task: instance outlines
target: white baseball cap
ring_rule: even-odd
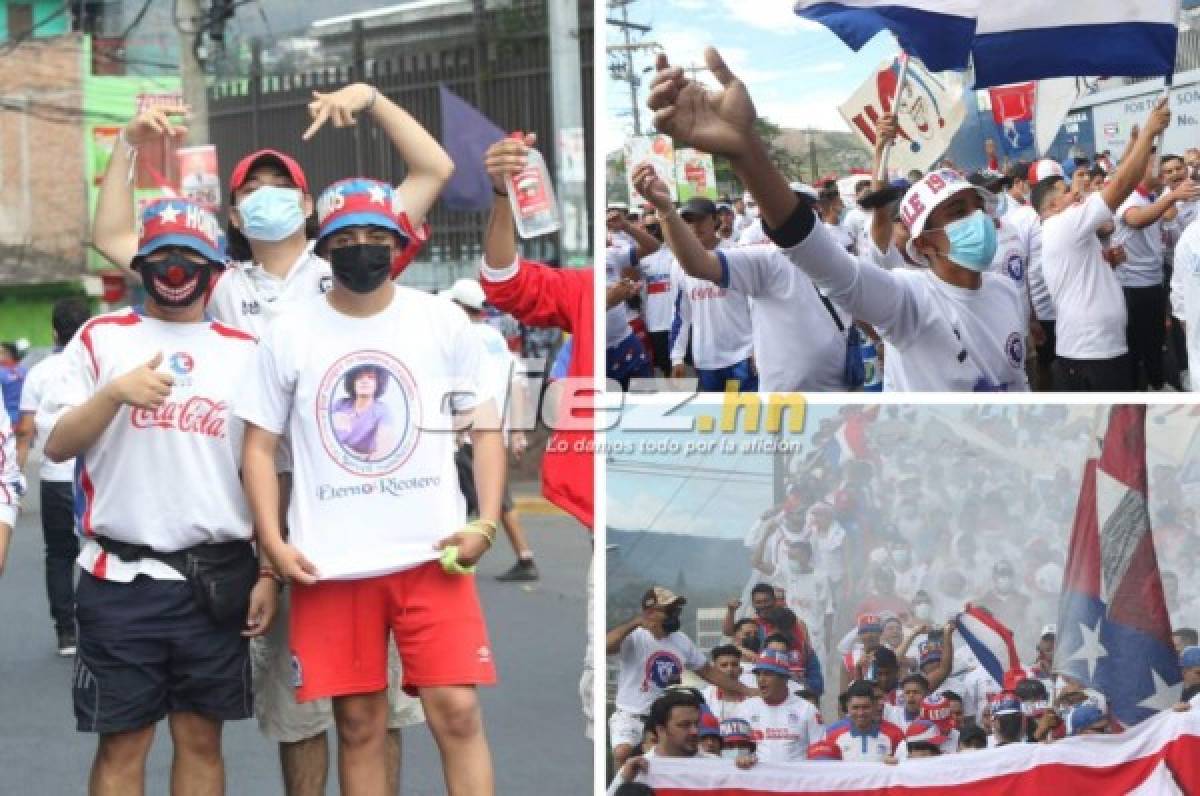
[[[917,252],[913,244],[916,238],[922,234],[931,214],[938,206],[964,191],[974,191],[979,197],[984,208],[995,202],[995,197],[983,187],[973,185],[957,172],[950,169],[940,169],[927,174],[907,191],[901,202],[900,209],[901,218],[910,231],[910,239],[906,247],[907,252],[913,261],[928,266],[926,258]]]
[[[796,181],[788,184],[792,192],[804,195],[815,201],[819,200],[819,195],[815,188],[803,182]]]
[[[1028,183],[1035,185],[1041,181],[1048,178],[1053,177],[1066,178],[1061,165],[1055,161],[1048,159],[1042,159],[1034,163],[1030,166]]]
[[[481,310],[485,302],[485,294],[478,281],[464,278],[456,281],[448,291],[443,291],[443,295],[457,303],[475,310]]]

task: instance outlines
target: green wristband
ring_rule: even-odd
[[[451,545],[444,548],[443,553],[440,559],[440,563],[443,569],[447,574],[456,575],[466,575],[475,574],[476,566],[463,567],[458,561],[458,547],[455,545]]]

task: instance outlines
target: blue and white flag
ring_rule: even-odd
[[[920,59],[932,71],[967,68],[969,59],[974,63],[976,88],[1066,76],[1161,76],[1174,72],[1179,0],[1072,0],[1054,3],[1043,0],[797,0],[795,13],[824,24],[856,52],[881,30],[891,31],[904,51]]]
[[[903,51],[920,59],[931,72],[966,68],[975,31],[979,0],[839,0],[835,3],[824,0],[798,0],[794,7],[798,15],[822,23],[856,52],[882,30],[888,30],[896,37]]]
[[[976,88],[1054,77],[1097,76],[1151,77],[1172,74],[1175,62],[1179,0],[1068,0],[1059,3],[1046,0],[992,0],[980,3],[975,37],[971,46]]]

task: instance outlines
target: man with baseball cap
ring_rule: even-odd
[[[1150,166],[1154,138],[1170,124],[1170,113],[1164,101],[1154,106],[1141,133],[1132,141],[1113,179],[1099,192],[1082,197],[1068,189],[1060,174],[1046,177],[1035,184],[1032,201],[1042,221],[1042,268],[1057,311],[1056,332],[1056,359],[1053,366],[1055,389],[1074,391],[1121,391],[1135,389],[1126,331],[1128,314],[1121,283],[1106,259],[1096,233],[1114,221],[1114,215],[1136,189]]]
[[[1180,667],[1182,671],[1182,683],[1184,688],[1196,685],[1200,685],[1200,646],[1191,646],[1185,648],[1180,655]]]
[[[484,291],[477,280],[464,278],[455,281],[451,287],[439,294],[458,305],[472,322],[471,329],[479,336],[482,355],[481,385],[495,398],[502,420],[505,446],[518,462],[528,445],[524,430],[511,428],[513,420],[523,422],[526,416],[526,402],[524,372],[519,361],[509,349],[503,335],[486,322]],[[510,569],[495,577],[501,581],[536,581],[539,576],[533,553],[522,526],[506,479],[503,493],[501,523],[518,559]],[[469,514],[478,513],[478,499],[473,490],[473,448],[468,439],[459,443],[455,458],[460,483],[467,501]]]
[[[1022,297],[1011,281],[987,273],[996,251],[995,224],[984,212],[988,192],[970,185],[952,170],[938,170],[922,178],[903,199],[900,211],[913,236],[907,247],[914,258],[930,266],[926,271],[886,270],[859,261],[838,245],[791,190],[786,179],[769,160],[764,143],[752,127],[757,114],[745,88],[711,47],[704,56],[723,89],[712,93],[678,68],[670,68],[665,55],[661,55],[648,104],[656,111],[655,125],[681,142],[730,158],[735,172],[759,201],[767,233],[839,309],[873,326],[888,346],[884,389],[950,391],[1027,390]]]
[[[826,734],[826,741],[833,743],[839,748],[843,760],[859,762],[882,762],[894,757],[904,738],[903,730],[887,720],[877,721],[874,685],[868,680],[860,680],[851,684],[845,693],[847,709],[846,717],[830,725]]]
[[[750,724],[756,744],[756,755],[762,762],[796,762],[804,760],[809,744],[824,737],[824,730],[818,710],[811,703],[791,693],[790,655],[780,650],[765,650],[752,667],[761,695],[744,700],[737,708],[735,715]]]
[[[1025,718],[1020,700],[1013,692],[1003,692],[991,705],[991,714],[993,725],[994,746],[1002,746],[1014,743],[1025,742]]]
[[[758,373],[755,366],[750,302],[746,294],[733,287],[715,285],[709,281],[692,276],[678,264],[679,253],[675,251],[677,264],[673,271],[672,281],[677,287],[675,313],[672,325],[671,356],[672,378],[684,378],[686,374],[684,362],[690,338],[699,391],[724,392],[729,382],[735,382],[738,391],[753,392],[759,389]],[[664,236],[679,228],[681,219],[705,252],[731,249],[729,242],[721,240],[716,233],[716,205],[702,196],[689,199],[677,214],[669,200],[665,204],[656,192],[653,197],[644,195],[655,204],[664,225]],[[651,168],[642,167],[634,172],[641,176],[644,184]],[[674,238],[667,236],[668,246]]]
[[[653,586],[644,593],[641,612],[632,619],[609,630],[606,636],[606,654],[618,658],[617,689],[614,712],[609,721],[609,739],[616,766],[621,766],[641,741],[643,722],[653,703],[671,686],[679,683],[685,669],[693,671],[697,676],[727,692],[745,697],[757,693],[741,685],[737,680],[708,662],[690,638],[680,630],[680,615],[685,599],[660,586]]]
[[[850,388],[845,379],[847,336],[853,320],[826,302],[811,281],[774,246],[743,246],[728,248],[706,246],[694,231],[700,225],[686,204],[683,213],[675,213],[666,184],[647,163],[633,172],[633,183],[636,189],[659,209],[666,241],[689,285],[701,285],[727,292],[724,301],[731,301],[733,295],[749,296],[754,358],[759,376],[759,388],[765,392],[840,391]]]
[[[387,781],[388,661],[389,634],[399,649],[405,690],[419,696],[441,754],[449,794],[492,794],[492,767],[476,687],[496,683],[494,663],[472,569],[494,540],[504,481],[504,451],[492,388],[480,384],[482,347],[467,316],[450,302],[390,281],[417,244],[402,192],[385,182],[360,177],[334,182],[318,199],[319,236],[315,251],[330,261],[334,288],[277,319],[263,340],[254,371],[236,411],[248,423],[242,467],[261,545],[292,583],[291,646],[297,701],[332,698],[339,735],[339,773],[343,791],[383,791]],[[465,430],[472,438],[480,519],[468,523],[453,459],[455,434]],[[292,440],[295,485],[288,508],[288,539],[283,537],[274,461],[279,439],[286,432]]]
[[[174,742],[173,779],[205,792],[223,792],[224,774],[220,748],[222,722],[250,717],[248,637],[262,634],[274,618],[278,585],[270,568],[260,569],[252,544],[253,528],[238,476],[242,426],[229,407],[256,352],[253,336],[205,318],[204,299],[226,260],[217,219],[203,207],[185,199],[159,199],[143,207],[132,262],[148,295],[144,305],[101,315],[87,322],[64,349],[57,379],[38,412],[49,429],[43,452],[53,462],[77,458],[81,544],[76,616],[78,634],[73,693],[78,731],[99,734],[89,787],[92,794],[142,793],[146,762],[158,721],[167,716]]]

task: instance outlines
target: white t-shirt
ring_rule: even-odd
[[[846,333],[838,329],[811,281],[804,273],[795,268],[777,246],[770,244],[716,251],[725,277],[721,284],[750,298],[754,353],[762,392],[841,391],[846,389],[843,379],[846,349]],[[848,329],[853,319],[838,312],[844,329]]]
[[[1083,360],[1112,359],[1127,352],[1126,331],[1127,316],[1124,295],[1113,269],[1103,260],[1101,243],[1096,236],[1097,228],[1114,218],[1101,193],[1093,193],[1083,201],[1044,221],[1042,225],[1042,271],[1057,312],[1056,329],[1056,354],[1061,357]]]
[[[55,352],[36,364],[29,370],[22,388],[19,407],[20,412],[34,412],[36,445],[40,450],[52,429],[45,424],[49,417],[45,415],[39,417],[36,413],[46,396],[47,388],[58,379],[58,373],[63,361],[61,353]],[[75,460],[71,459],[61,463],[55,463],[43,455],[39,471],[41,481],[72,482],[75,474]]]
[[[823,222],[827,230],[834,239],[844,248],[850,253],[854,253],[857,237],[847,228],[839,224],[831,224],[827,222]]]
[[[736,717],[749,722],[756,745],[756,755],[761,762],[799,762],[807,759],[807,747],[824,736],[824,729],[817,709],[805,699],[790,694],[785,700],[777,705],[768,705],[762,697],[752,697],[743,701],[736,711]]]
[[[701,692],[707,706],[713,713],[719,721],[735,717],[737,708],[743,700],[725,698],[718,686],[710,684],[704,687]],[[756,688],[757,684],[751,683],[749,687]]]
[[[49,385],[39,410],[44,426],[51,430],[67,409],[83,404],[108,383],[149,361],[158,352],[164,357],[158,369],[176,378],[166,402],[155,411],[122,406],[91,448],[77,458],[78,478],[77,522],[85,541],[79,556],[80,566],[98,578],[128,582],[139,574],[164,579],[182,579],[178,572],[152,559],[126,563],[103,552],[92,538],[99,535],[169,553],[200,544],[252,538],[251,520],[239,474],[243,425],[230,410],[234,395],[244,389],[246,376],[255,354],[254,337],[217,322],[175,323],[156,320],[130,308],[98,316],[85,324],[63,351],[57,380]]]
[[[868,231],[871,214],[856,204],[848,210],[843,221],[842,225],[849,235],[851,240],[855,242],[855,251],[861,253],[861,241],[864,235]]]
[[[478,381],[482,395],[495,399],[497,411],[502,419],[506,445],[510,425],[509,408],[511,404],[513,390],[520,387],[512,382],[523,372],[519,361],[509,348],[503,335],[491,325],[484,322],[471,323],[471,331],[479,338],[480,354],[480,372]]]
[[[736,244],[740,246],[764,244],[771,243],[764,230],[761,218],[755,217],[751,223],[746,226],[736,238]]]
[[[678,286],[672,331],[674,335],[671,353],[672,364],[681,364],[685,358],[689,336],[691,337],[693,364],[698,370],[713,370],[731,366],[743,361],[751,355],[753,348],[753,333],[749,301],[746,295],[735,289],[718,286],[710,282],[687,275],[677,262],[673,262],[672,279]]]
[[[888,345],[885,388],[897,391],[1028,391],[1025,369],[1025,328],[1021,297],[1011,280],[985,272],[979,290],[959,288],[945,283],[930,270],[884,270],[868,260],[852,257],[825,233],[824,226],[818,223],[804,241],[784,252],[794,264],[806,272],[834,304],[857,319],[871,324]]]
[[[1176,292],[1179,297],[1177,317],[1185,321],[1188,358],[1189,363],[1200,363],[1200,223],[1192,223],[1184,232],[1175,250],[1174,269],[1172,280],[1172,305],[1176,304]],[[1200,378],[1192,377],[1192,391],[1200,390]],[[1193,372],[1200,373],[1200,364],[1192,366]]]
[[[354,318],[339,314],[323,295],[298,304],[277,319],[262,341],[253,373],[239,393],[237,416],[274,434],[289,433],[294,463],[292,496],[287,517],[291,542],[315,565],[322,579],[357,579],[400,571],[440,557],[433,544],[457,530],[465,521],[465,505],[454,464],[453,412],[466,412],[489,398],[479,384],[482,356],[480,339],[462,310],[443,299],[397,285],[390,306],[368,318]]]
[[[997,247],[991,267],[991,272],[1011,280],[1023,299],[1022,306],[1027,328],[1029,316],[1029,306],[1027,282],[1028,274],[1029,250],[1028,240],[1022,238],[1021,232],[1014,225],[1010,225],[1006,220],[1000,220],[997,227]]]
[[[681,680],[684,670],[698,670],[706,664],[706,659],[690,638],[681,631],[674,632],[662,639],[656,639],[646,628],[637,627],[622,641],[618,654],[618,681],[615,706],[619,709],[635,715],[647,715],[653,702],[664,693],[667,687]]]
[[[888,755],[894,755],[902,744],[903,734],[902,729],[887,721],[885,712],[885,720],[868,733],[856,733],[848,719],[844,719],[829,728],[827,740],[831,740],[841,749],[843,761],[866,762],[882,762]]]
[[[636,252],[634,248],[611,244],[606,250],[606,287],[610,287],[620,281],[623,269],[634,266],[636,260]],[[632,333],[628,318],[626,303],[622,302],[606,310],[606,347],[611,348],[619,344]]]
[[[669,331],[674,313],[675,289],[671,277],[674,258],[670,249],[665,245],[657,251],[643,258],[637,265],[644,279],[643,300],[643,316],[648,332],[658,332]]]
[[[1124,221],[1127,210],[1151,206],[1154,200],[1139,187],[1121,204],[1116,213],[1116,228],[1112,238],[1113,245],[1124,245],[1126,261],[1114,269],[1118,280],[1122,287],[1134,288],[1161,285],[1163,281],[1164,245],[1161,218],[1143,228],[1134,228]]]
[[[310,242],[307,248],[283,277],[276,276],[254,262],[233,262],[222,272],[213,286],[206,310],[216,319],[249,332],[261,338],[276,317],[295,303],[328,292],[332,286],[331,268],[328,262],[313,252],[314,243]]]

